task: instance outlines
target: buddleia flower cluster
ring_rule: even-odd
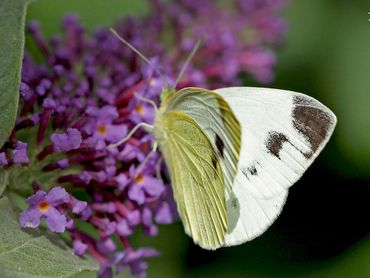
[[[159,255],[158,251],[148,247],[132,246],[131,237],[140,228],[147,236],[154,237],[158,234],[158,225],[173,223],[178,217],[166,169],[160,154],[156,152],[147,159],[153,145],[153,136],[140,129],[126,142],[118,146],[111,146],[126,136],[139,123],[154,123],[155,109],[148,99],[159,105],[159,95],[164,84],[151,65],[157,67],[169,84],[173,84],[184,62],[198,40],[202,42],[199,50],[188,65],[177,87],[198,86],[211,89],[241,83],[240,75],[247,73],[258,82],[264,83],[272,80],[275,61],[273,49],[279,42],[286,29],[285,22],[276,14],[284,3],[280,0],[233,0],[223,7],[210,0],[184,0],[173,2],[151,0],[152,13],[144,17],[127,17],[115,24],[114,29],[123,37],[150,59],[152,65],[144,64],[137,55],[124,45],[106,28],[99,29],[91,34],[87,33],[77,15],[66,15],[62,21],[62,32],[46,41],[38,22],[29,22],[27,32],[34,42],[43,58],[39,61],[26,51],[23,62],[18,116],[13,130],[7,142],[0,150],[0,166],[11,173],[9,190],[15,194],[26,198],[27,208],[21,212],[19,222],[22,227],[37,228],[43,221],[53,233],[68,233],[74,253],[81,256],[87,253],[101,264],[100,277],[110,277],[128,266],[133,274],[144,278],[148,265],[145,259]]]

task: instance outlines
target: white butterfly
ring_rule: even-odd
[[[243,87],[230,87],[211,91],[199,88],[186,88],[179,90],[164,88],[161,97],[161,105],[157,113],[154,125],[141,124],[148,130],[152,131],[169,170],[171,181],[178,210],[186,232],[197,244],[206,249],[216,249],[223,246],[237,245],[252,239],[264,232],[279,215],[286,200],[289,187],[298,180],[324,147],[332,134],[336,123],[336,117],[329,109],[316,100],[303,94],[275,89]],[[123,138],[116,146],[128,138]],[[129,136],[137,129],[131,131]]]
[[[239,244],[252,239],[264,232],[278,216],[285,202],[289,187],[297,181],[323,148],[332,134],[336,121],[335,115],[326,107],[311,97],[293,92],[265,88],[231,87],[216,90],[213,92],[198,88],[186,88],[168,95],[162,102],[154,128],[154,133],[169,168],[175,195],[180,215],[184,223],[186,232],[201,246],[207,249],[215,249],[219,247]],[[217,178],[221,171],[223,178],[221,186]],[[181,125],[183,120],[192,122],[192,124]],[[221,198],[225,199],[225,209],[222,204]],[[222,223],[225,215],[226,224]],[[208,153],[203,149],[210,149]],[[208,140],[210,145],[205,145]]]

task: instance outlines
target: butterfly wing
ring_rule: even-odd
[[[227,217],[226,202],[224,186],[224,178],[219,159],[206,135],[196,122],[189,116],[182,112],[178,111],[170,111],[163,114],[157,122],[154,132],[169,170],[175,199],[177,204],[178,211],[184,225],[186,231],[193,239],[197,243],[202,247],[206,249],[216,249],[224,244],[227,227]]]
[[[237,168],[240,150],[241,130],[239,123],[227,102],[221,97],[213,92],[199,88],[188,87],[181,90],[175,93],[168,106],[169,110],[181,111],[191,117],[197,123],[207,136],[220,162],[224,174],[226,193],[230,192],[237,172]]]
[[[230,87],[216,90],[230,105],[241,125],[242,132],[240,158],[238,165],[238,169],[233,187],[233,192],[236,199],[232,202],[227,199],[227,203],[233,203],[240,208],[235,210],[232,206],[228,206],[229,229],[226,236],[225,245],[235,245],[252,239],[267,229],[279,214],[285,202],[288,188],[298,180],[320,152],[328,141],[334,129],[336,122],[336,117],[329,109],[316,100],[308,96],[293,92],[272,89],[240,87]]]

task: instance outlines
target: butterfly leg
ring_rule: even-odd
[[[143,128],[147,131],[150,132],[153,130],[153,126],[149,124],[142,122],[138,124],[128,133],[128,135],[124,137],[124,138],[117,142],[113,144],[111,144],[107,147],[116,147],[124,143],[131,138],[136,131],[140,128],[142,127]]]
[[[137,174],[141,173],[144,168],[149,161],[155,153],[156,152],[158,147],[158,143],[156,141],[153,145],[152,149],[148,155],[146,157],[141,163],[138,167],[137,172]]]

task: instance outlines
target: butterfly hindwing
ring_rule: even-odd
[[[156,130],[160,148],[169,170],[175,198],[178,210],[186,231],[193,239],[197,243],[202,247],[208,249],[216,249],[224,244],[225,236],[227,229],[227,217],[226,200],[224,190],[224,179],[220,162],[207,136],[195,121],[191,117],[184,113],[179,111],[170,111],[164,113],[158,121]]]
[[[239,206],[240,206],[238,210],[228,209],[228,214],[229,224],[227,233],[225,237],[225,246],[231,246],[240,244],[247,241],[251,240],[260,235],[272,224],[279,215],[285,203],[288,194],[287,190],[276,196],[270,199],[260,199],[256,198],[243,188],[243,184],[239,183],[236,183],[233,188],[233,192]]]

